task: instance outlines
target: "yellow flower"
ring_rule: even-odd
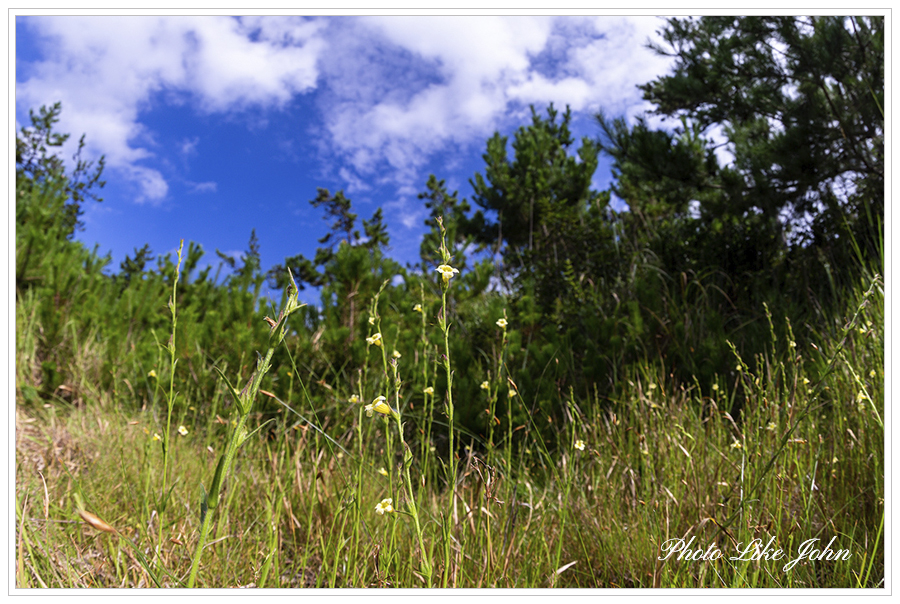
[[[372,417],[375,412],[385,415],[391,415],[392,411],[390,407],[386,402],[386,398],[383,396],[379,396],[370,404],[365,407],[365,410],[368,417]]]
[[[349,398],[349,402],[352,404],[357,404],[359,403],[359,399],[358,395],[354,394]]]
[[[876,376],[876,372],[873,368],[873,370],[871,370],[869,374],[870,378],[875,378]]]
[[[161,439],[160,435],[158,433],[154,433],[153,437],[152,438],[153,441],[160,441]]]
[[[428,395],[432,395],[434,394],[434,390],[433,387],[426,387],[423,392]]]
[[[440,265],[436,270],[441,273],[444,283],[448,283],[454,274],[458,274],[459,270],[448,265]]]
[[[741,441],[735,440],[734,441],[731,445],[731,448],[736,449],[741,449],[742,447]]]
[[[374,325],[375,323],[375,318],[372,316],[371,315],[368,319],[369,326],[370,325]]]
[[[421,304],[417,304],[413,307],[413,311],[415,312],[424,313],[423,309]]]
[[[585,445],[584,441],[579,439],[575,442],[574,446],[577,450],[582,451],[585,449]]]
[[[512,398],[516,395],[516,391],[514,389],[510,389],[508,393],[508,397],[511,398]]]
[[[489,390],[490,386],[488,381],[483,381],[480,386],[481,389],[485,390]]]
[[[507,327],[508,323],[506,319],[504,318],[500,318],[496,323],[498,326],[504,329]]]
[[[401,358],[402,355],[397,350],[393,350],[392,355],[392,357],[397,359]]]
[[[155,370],[150,370],[148,373],[148,377],[151,378],[157,378],[157,374],[156,374]]]
[[[712,390],[714,391],[718,391],[719,389],[719,385],[716,383],[715,382],[712,386]]]
[[[378,471],[378,473],[384,476],[388,476],[388,474],[387,470],[383,467],[381,467]]]
[[[186,427],[182,425],[180,425],[177,430],[180,435],[185,436],[189,433]]]
[[[377,514],[382,515],[386,513],[393,513],[394,509],[392,505],[392,498],[384,498],[380,503],[376,504],[375,510]]]
[[[382,346],[382,337],[380,333],[376,333],[371,336],[366,338],[367,344],[371,345]]]
[[[769,422],[767,426],[766,425],[766,430],[771,431],[775,431],[777,426],[776,425],[774,422]]]

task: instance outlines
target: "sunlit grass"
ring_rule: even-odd
[[[219,374],[219,387],[210,400],[173,389],[178,338],[177,273],[172,288],[172,334],[154,370],[135,369],[125,393],[90,388],[97,343],[73,331],[68,342],[82,377],[77,406],[62,397],[37,405],[35,342],[41,329],[28,296],[17,304],[16,519],[16,582],[18,587],[455,587],[526,588],[555,587],[876,587],[884,585],[884,293],[879,276],[856,289],[843,314],[813,342],[796,342],[789,320],[768,315],[772,343],[755,358],[742,358],[732,346],[734,369],[706,386],[677,383],[662,357],[618,375],[614,396],[557,394],[563,422],[535,412],[533,393],[519,390],[515,370],[506,365],[508,334],[517,327],[504,314],[490,319],[496,329],[496,356],[487,355],[478,401],[455,399],[450,308],[456,271],[443,244],[436,283],[441,299],[422,299],[411,309],[383,316],[380,290],[369,303],[365,364],[353,376],[336,367],[327,380],[309,373],[292,351],[288,317],[299,308],[294,287],[272,319],[266,351],[243,351],[257,369],[244,381],[210,358],[200,371]],[[487,417],[485,434],[463,431],[454,418],[459,405],[473,406]],[[286,348],[288,382],[262,388],[276,349]],[[802,560],[786,567],[809,544],[850,553],[845,559]],[[396,344],[407,331],[418,344],[414,355],[396,353]],[[133,405],[134,385],[143,383],[152,404]],[[754,545],[784,551],[780,558],[753,557]]]

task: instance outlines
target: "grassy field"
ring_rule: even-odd
[[[675,383],[661,358],[621,378],[616,399],[561,394],[567,421],[549,428],[556,437],[550,443],[545,416],[533,414],[510,435],[473,435],[454,428],[454,408],[478,403],[491,415],[501,399],[534,410],[530,393],[518,390],[514,368],[505,367],[502,348],[479,401],[454,401],[449,341],[454,333],[441,314],[422,321],[423,328],[441,330],[446,347],[399,359],[383,336],[378,298],[372,302],[367,370],[353,383],[322,383],[312,396],[300,363],[291,355],[291,383],[279,397],[261,387],[271,355],[260,349],[255,376],[241,384],[224,368],[215,400],[177,400],[170,378],[176,370],[178,306],[170,306],[175,337],[162,347],[161,364],[147,375],[133,375],[122,392],[92,388],[92,361],[103,342],[83,341],[74,363],[82,368],[82,382],[61,387],[56,400],[39,405],[24,403],[20,390],[39,369],[33,346],[40,329],[26,299],[17,304],[16,492],[15,579],[18,588],[140,587],[393,588],[713,588],[884,587],[884,292],[879,277],[861,285],[832,329],[815,342],[793,343],[790,324],[771,316],[772,352],[748,360],[734,353],[734,371],[717,379],[711,388]],[[285,327],[297,305],[294,295],[272,322],[269,349],[291,345]],[[266,398],[278,402],[278,412],[262,416],[255,403]],[[498,315],[498,340],[505,345],[508,324]],[[437,373],[446,377],[447,392],[433,391]],[[442,303],[446,309],[451,272],[447,272]],[[776,331],[788,334],[786,346],[777,346]]]

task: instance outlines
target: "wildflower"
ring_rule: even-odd
[[[794,348],[796,347],[796,342],[794,341],[789,341],[789,347]]]
[[[507,327],[508,323],[506,319],[504,318],[500,318],[496,323],[498,326],[504,329]]]
[[[490,386],[488,381],[483,381],[480,386],[481,389],[485,390],[489,390]]]
[[[805,377],[803,379],[803,383],[804,385],[808,385],[809,383],[809,379]]]
[[[584,441],[579,439],[575,442],[574,446],[577,450],[582,451],[585,449],[585,445]]]
[[[719,385],[716,383],[715,382],[712,386],[712,390],[717,392],[719,389]]]
[[[649,386],[649,390],[655,390],[657,386],[655,383],[650,383]]]
[[[374,325],[375,323],[375,318],[374,316],[370,316],[368,319],[368,320],[369,325]]]
[[[512,398],[516,395],[516,391],[514,389],[510,389],[508,393],[508,397],[511,398]]]
[[[857,402],[862,402],[866,397],[863,391],[859,391],[856,398]]]
[[[159,434],[155,432],[152,438],[152,441],[161,441],[161,438]]]
[[[388,474],[387,470],[383,467],[381,467],[378,471],[378,473],[384,476],[388,476]]]
[[[382,346],[382,337],[380,333],[376,333],[371,336],[366,338],[367,344],[371,345]]]
[[[444,283],[448,283],[454,274],[458,274],[459,270],[448,265],[440,265],[436,270],[441,273]]]
[[[424,312],[421,304],[416,304],[413,308],[413,312],[425,313]]]
[[[383,396],[379,396],[370,404],[365,407],[365,410],[368,417],[372,417],[375,412],[385,415],[391,415],[392,411],[390,407],[386,402],[386,398]]]
[[[874,378],[876,377],[876,373],[874,369],[872,370],[871,370],[869,374],[870,378]]]
[[[393,350],[392,355],[392,357],[397,359],[401,358],[402,355],[397,350]]]
[[[731,445],[731,448],[736,449],[741,449],[742,447],[741,441],[735,440],[734,441]]]
[[[767,426],[766,425],[766,430],[771,431],[775,431],[777,426],[776,426],[775,422],[769,422]]]
[[[151,378],[156,379],[157,377],[155,370],[150,370],[148,373],[148,377]]]
[[[434,394],[434,390],[433,387],[426,387],[423,392],[427,395],[432,395]]]
[[[180,435],[185,436],[189,433],[186,427],[182,425],[180,425],[177,430]]]
[[[350,396],[349,401],[352,404],[357,404],[359,403],[359,399],[358,395],[354,394]]]
[[[380,503],[376,504],[375,510],[377,514],[382,515],[386,513],[391,513],[395,510],[392,505],[392,498],[384,498]]]

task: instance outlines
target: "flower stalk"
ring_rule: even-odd
[[[235,390],[221,371],[216,369],[227,385],[235,401],[234,409],[238,416],[229,437],[225,450],[220,456],[209,490],[205,492],[201,504],[201,528],[187,584],[188,589],[194,587],[201,557],[207,540],[213,514],[218,507],[221,488],[229,472],[238,449],[249,437],[246,426],[256,396],[259,391],[262,380],[271,367],[270,363],[276,347],[283,342],[287,330],[286,319],[304,305],[298,302],[298,288],[289,270],[290,284],[288,288],[287,299],[276,321],[270,320],[269,345],[265,357],[258,357],[257,367],[249,382],[240,393]]]

